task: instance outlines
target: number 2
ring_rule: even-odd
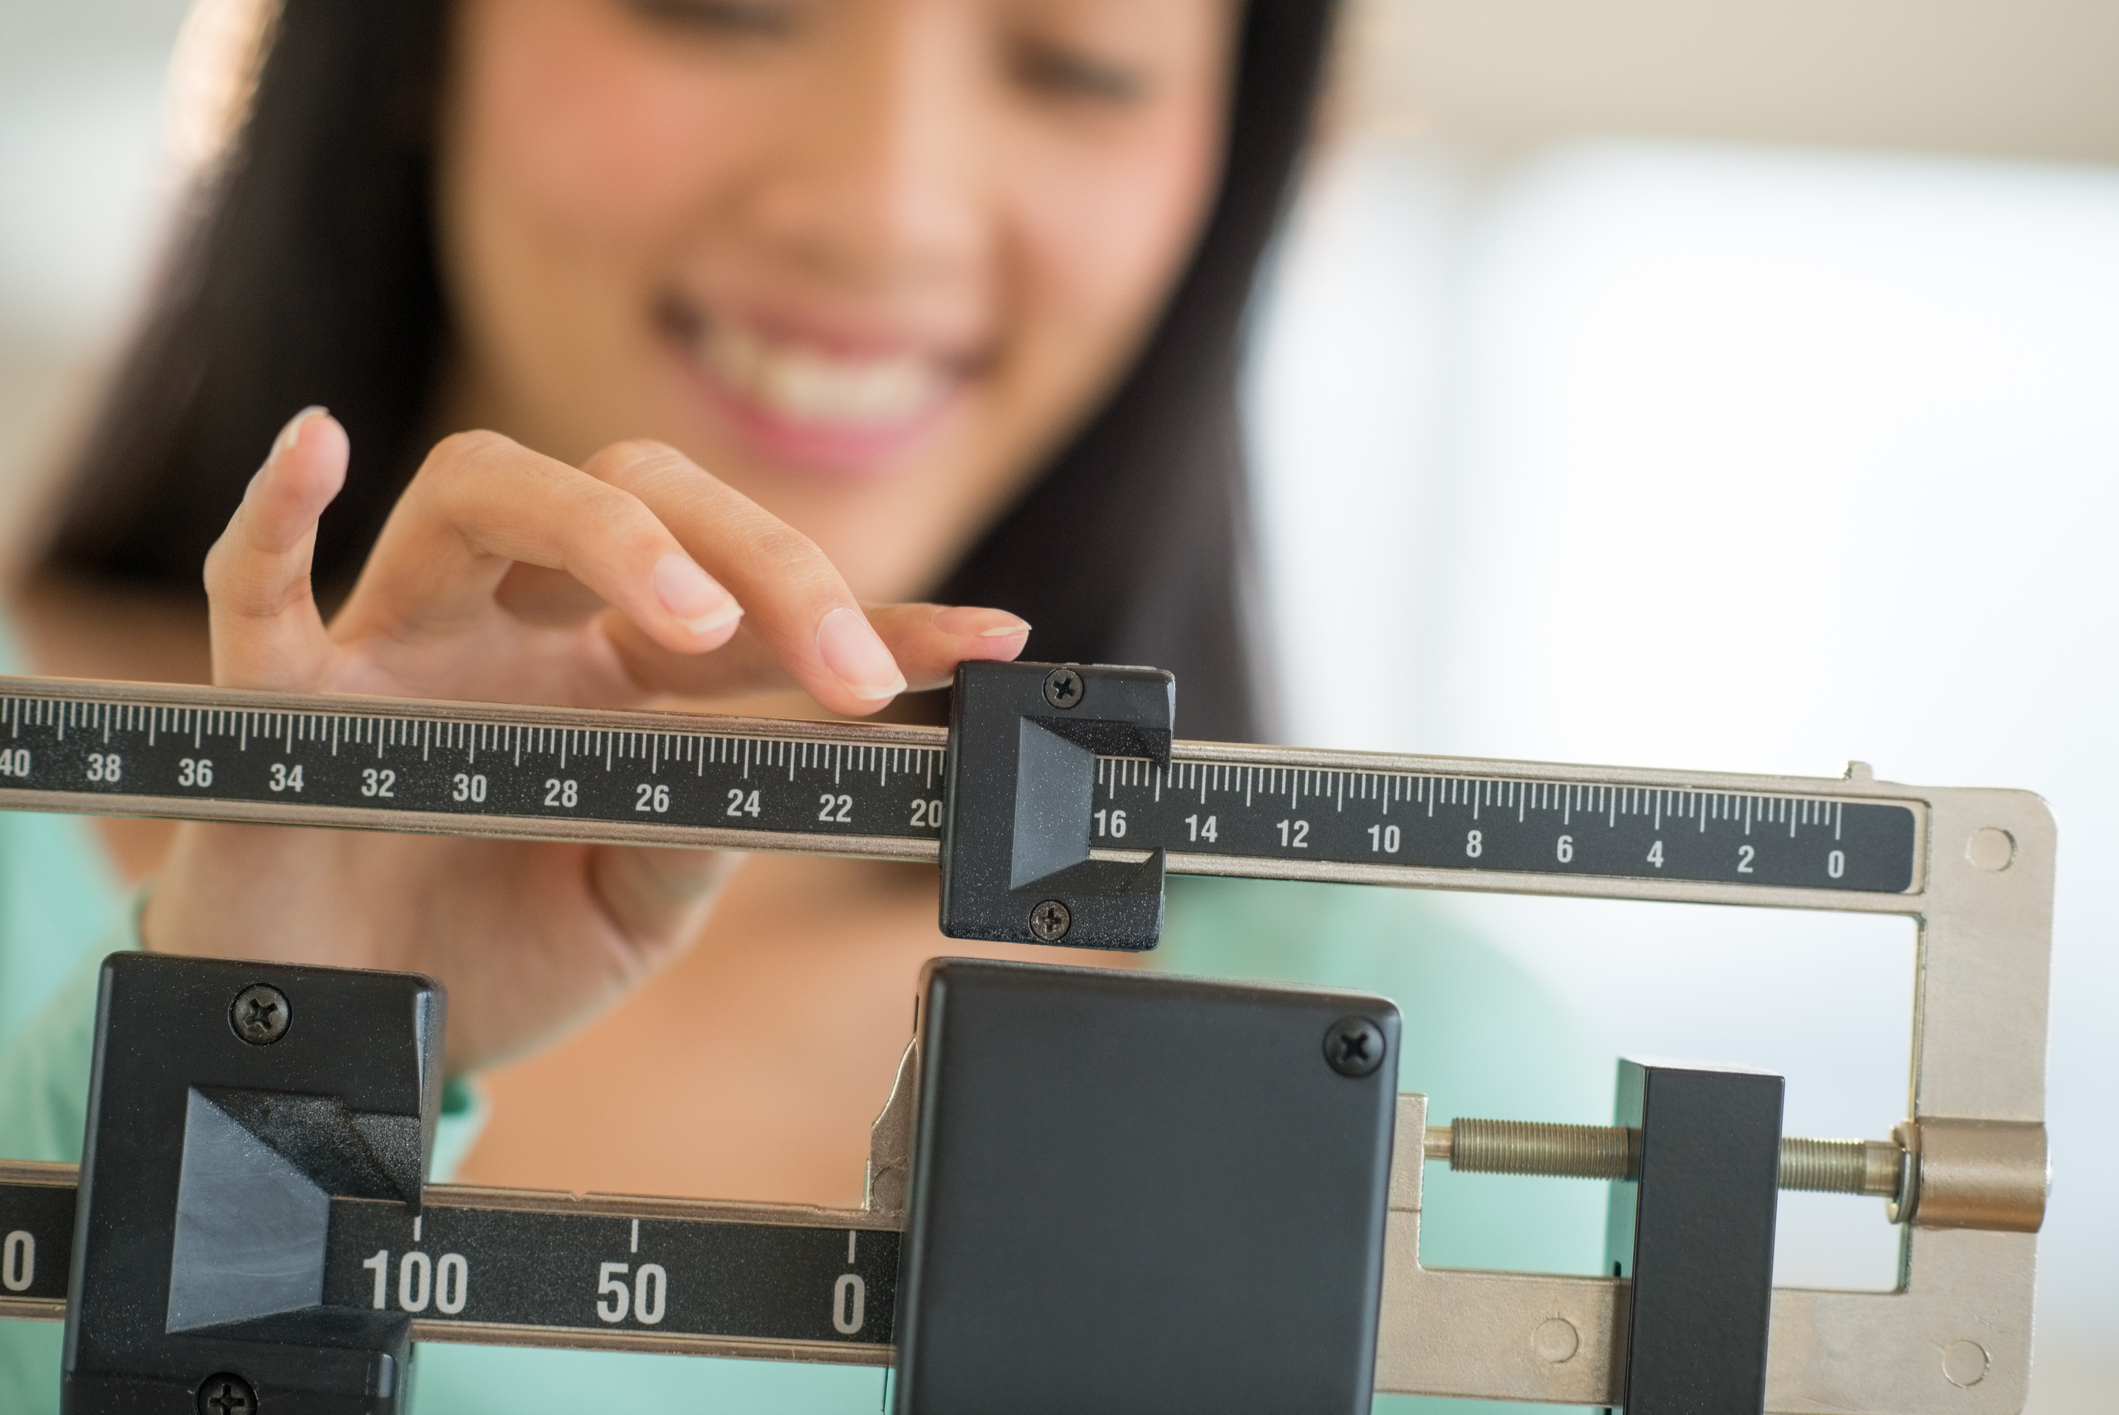
[[[1756,851],[1754,847],[1748,844],[1739,846],[1737,872],[1741,874],[1749,874],[1754,872],[1753,866],[1756,856]]]

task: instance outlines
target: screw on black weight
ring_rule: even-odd
[[[1358,1078],[1373,1073],[1383,1060],[1386,1047],[1383,1034],[1374,1022],[1365,1017],[1349,1016],[1338,1020],[1327,1030],[1324,1040],[1324,1053],[1328,1064],[1341,1075]]]
[[[244,1379],[231,1373],[221,1373],[208,1378],[199,1388],[197,1403],[198,1415],[257,1415],[258,1405],[254,1390]]]
[[[1081,701],[1084,693],[1084,685],[1080,674],[1072,668],[1063,666],[1053,669],[1046,677],[1043,684],[1043,694],[1048,704],[1057,709],[1070,709]]]
[[[238,1036],[247,1043],[258,1046],[272,1045],[283,1037],[291,1020],[291,1010],[284,994],[270,985],[254,984],[242,990],[236,997],[231,1008],[231,1022]]]
[[[1031,912],[1030,924],[1033,935],[1041,942],[1054,943],[1064,938],[1071,928],[1071,912],[1066,905],[1056,900],[1046,900],[1037,905]]]

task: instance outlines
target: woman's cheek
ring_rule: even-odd
[[[570,243],[659,248],[681,239],[683,224],[746,146],[747,135],[776,121],[773,104],[737,74],[702,84],[699,72],[616,13],[617,7],[555,0],[470,0],[464,22],[459,91],[466,157],[487,170],[517,219],[530,221]]]
[[[1099,373],[1119,369],[1161,311],[1207,217],[1219,160],[1219,144],[1212,123],[1175,119],[1149,140],[1130,144],[1123,150],[1064,154],[1045,164],[1023,163],[1013,199],[1019,312],[1028,324],[1022,342],[1040,347],[1039,364],[1072,368],[1071,391],[1096,392]]]

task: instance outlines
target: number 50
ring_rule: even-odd
[[[628,1263],[604,1262],[599,1266],[596,1313],[603,1322],[615,1324],[625,1321],[629,1311],[643,1325],[658,1325],[666,1315],[667,1272],[661,1265],[653,1263],[642,1264],[637,1271],[630,1292],[622,1279],[629,1269]]]

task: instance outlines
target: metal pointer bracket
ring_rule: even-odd
[[[990,662],[960,665],[952,703],[941,848],[940,930],[949,937],[1134,951],[1154,948],[1161,930],[1165,871],[1164,851],[1123,852],[1123,814],[1105,820],[1103,839],[1121,849],[1092,850],[1099,758],[1139,758],[1156,767],[1170,763],[1174,713],[1174,677],[1151,668]]]

